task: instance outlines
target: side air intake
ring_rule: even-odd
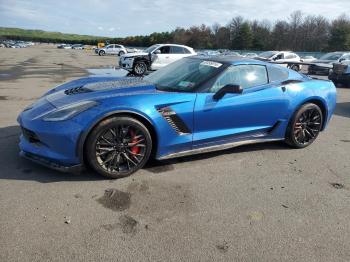
[[[165,107],[161,108],[158,108],[157,110],[163,117],[168,123],[176,132],[179,135],[184,135],[191,134],[191,132],[184,122],[183,121],[176,113],[177,112],[173,111],[170,107]]]

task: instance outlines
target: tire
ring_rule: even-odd
[[[300,70],[299,66],[294,64],[294,65],[291,66],[291,69],[297,72],[301,71]]]
[[[97,172],[103,176],[111,178],[120,178],[128,176],[134,173],[145,165],[149,158],[152,150],[152,138],[147,128],[140,122],[134,118],[123,116],[116,117],[112,117],[102,121],[92,130],[87,139],[85,145],[85,155],[88,165]]]
[[[125,54],[125,52],[124,51],[120,51],[118,55],[119,56],[121,56]]]
[[[289,145],[295,148],[304,148],[312,144],[316,139],[320,132],[322,128],[323,122],[323,115],[320,107],[315,104],[311,103],[306,103],[297,110],[291,119],[288,125],[285,137],[285,142]]]
[[[100,55],[98,56],[104,56],[105,55],[105,51],[101,50],[101,52],[100,50],[98,54]]]
[[[138,76],[140,76],[144,75],[147,71],[147,66],[145,62],[139,61],[141,62],[136,62],[133,68],[133,73]]]

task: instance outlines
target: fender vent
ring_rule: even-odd
[[[158,108],[157,110],[163,117],[168,123],[176,132],[179,135],[184,135],[191,134],[191,132],[181,118],[177,115],[175,111],[174,111],[169,107],[164,107],[162,108]]]

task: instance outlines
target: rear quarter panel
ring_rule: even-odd
[[[334,111],[336,104],[336,89],[334,85],[331,81],[319,80],[311,79],[304,82],[298,83],[293,83],[286,85],[288,94],[290,97],[290,110],[291,114],[289,118],[293,117],[294,112],[304,104],[310,101],[316,101],[321,102],[324,107],[325,111],[325,117],[324,122],[323,129],[326,127],[330,120]]]

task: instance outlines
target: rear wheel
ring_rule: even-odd
[[[150,133],[144,125],[136,119],[128,117],[114,117],[103,121],[100,123],[93,129],[86,142],[86,157],[90,166],[101,175],[112,178],[119,178],[131,175],[133,173],[142,168],[149,158],[152,150],[152,141]]]
[[[133,73],[138,76],[141,76],[145,74],[147,70],[147,66],[145,62],[139,61],[141,62],[136,62],[133,69]]]
[[[323,115],[321,109],[316,104],[308,103],[304,105],[295,113],[288,126],[285,139],[286,143],[293,147],[298,148],[303,148],[308,146],[313,143],[319,134],[321,130],[323,122]]]

